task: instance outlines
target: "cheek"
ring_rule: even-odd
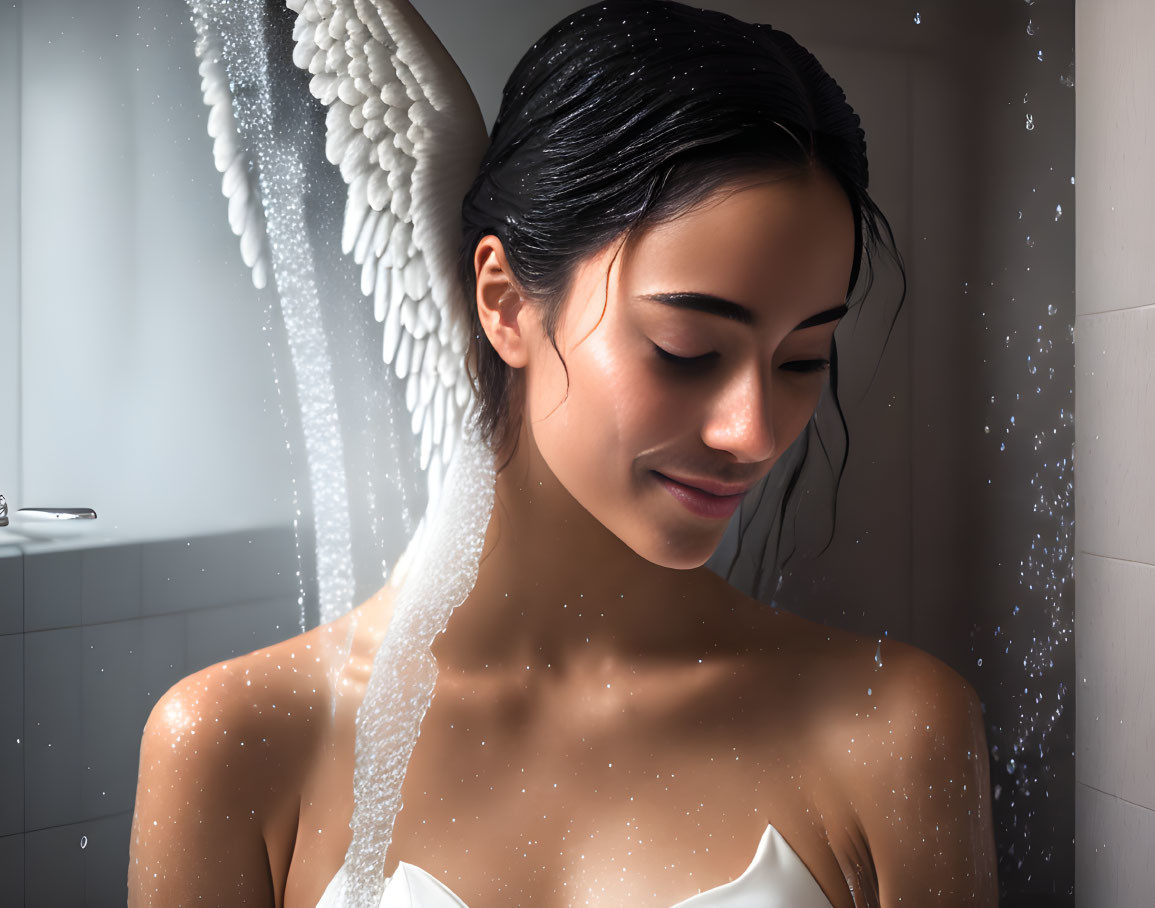
[[[560,361],[532,388],[530,409],[536,441],[550,465],[573,494],[584,490],[587,496],[610,496],[619,501],[635,478],[631,475],[638,457],[669,440],[669,386],[663,389],[652,368],[632,349],[625,350],[598,337],[596,333],[565,357],[569,372],[568,395],[565,370]]]

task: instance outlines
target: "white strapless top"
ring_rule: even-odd
[[[671,908],[833,908],[817,882],[797,855],[772,825],[768,824],[751,863],[740,877],[679,902]],[[378,908],[468,908],[465,902],[437,878],[417,866],[402,861],[387,882]],[[343,864],[324,892],[316,908],[346,908],[346,866]]]

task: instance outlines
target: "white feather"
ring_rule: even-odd
[[[367,212],[358,234],[357,240],[353,250],[354,261],[359,264],[365,263],[376,227],[381,215],[380,211],[370,208]],[[372,291],[372,283],[362,290],[364,295],[369,295]]]
[[[420,460],[422,469],[427,470],[431,461],[433,434],[431,421],[426,419],[422,428],[421,441],[421,456]]]
[[[368,185],[368,200],[371,207],[380,211],[390,204],[392,192],[389,186],[386,172],[378,168],[370,175]]]
[[[389,268],[384,261],[374,260],[379,262],[375,277],[374,298],[374,317],[377,322],[384,321],[388,305],[387,292],[389,285]]]
[[[268,274],[268,261],[264,258],[260,258],[253,263],[252,269],[254,286],[258,289],[264,289],[267,284]]]
[[[452,455],[456,440],[458,423],[457,421],[459,417],[454,408],[450,406],[450,413],[447,417],[444,430],[444,437],[441,445],[441,449],[443,453],[443,463],[448,463]]]
[[[342,250],[346,255],[353,251],[354,244],[369,209],[365,195],[365,178],[353,182],[349,187],[345,213],[344,228],[342,234]]]
[[[263,251],[263,234],[258,212],[252,210],[248,228],[242,232],[240,240],[242,259],[247,266],[254,267],[261,256]]]
[[[422,257],[417,257],[409,262],[404,272],[404,279],[406,294],[416,301],[421,300],[426,296],[429,289],[429,277]],[[422,323],[427,319],[421,319]]]
[[[297,42],[293,51],[292,58],[295,65],[299,68],[315,72],[312,68],[317,51],[310,35],[307,20],[298,17],[294,26],[294,37]]]
[[[427,281],[424,292],[419,301],[419,319],[423,332],[432,334],[437,332],[440,326],[441,316],[433,300],[431,290]],[[424,262],[423,258],[416,261]]]
[[[373,295],[376,285],[379,262],[376,258],[369,257],[364,259],[361,270],[361,288],[362,294],[367,296]]]
[[[414,333],[418,322],[417,311],[417,302],[406,292],[404,300],[402,304],[402,326],[411,333]],[[402,270],[403,279],[405,270],[413,263],[408,263]]]
[[[383,258],[386,249],[388,244],[394,222],[394,218],[390,209],[384,208],[376,228],[373,240],[373,253],[375,257],[379,259]]]
[[[390,297],[389,310],[385,321],[383,355],[384,361],[389,364],[394,361],[402,333],[400,322],[401,299],[397,297]],[[393,281],[392,273],[394,269],[384,268],[389,275],[387,279],[391,285]]]
[[[407,332],[402,332],[395,361],[394,360],[395,371],[398,378],[404,378],[409,374],[410,356],[414,340],[413,335]]]
[[[462,363],[469,331],[465,310],[456,303],[461,291],[456,269],[461,200],[474,178],[488,135],[475,98],[453,60],[407,0],[285,0],[298,15],[293,27],[295,66],[310,73],[309,90],[327,107],[325,152],[349,186],[340,246],[361,268],[361,292],[372,297],[374,317],[383,324],[382,357],[406,383],[405,397],[420,443],[422,468],[428,469],[433,446],[438,446],[439,463],[446,463],[473,397]],[[245,207],[260,207],[246,165],[233,167],[234,155],[222,155],[218,160],[229,167],[228,184],[237,213],[229,220],[249,230]],[[223,102],[213,127],[222,131],[222,148],[235,141],[227,128],[231,107]],[[263,228],[246,252],[262,262],[264,239]],[[432,491],[439,483],[439,466],[429,473]]]
[[[452,347],[441,346],[439,359],[436,365],[437,371],[441,374],[447,376],[456,376],[459,370],[461,372],[462,362],[458,354],[453,351]]]
[[[468,376],[464,368],[457,377],[455,388],[455,402],[458,407],[464,407],[471,393],[471,389]]]
[[[444,430],[446,390],[446,386],[438,381],[433,400],[433,409],[434,431],[433,441],[437,443],[441,442]]]
[[[405,392],[406,396],[406,408],[412,414],[416,406],[418,395],[418,390],[419,374],[411,374],[408,378],[406,382]]]
[[[336,99],[340,80],[336,75],[328,72],[322,72],[313,76],[310,82],[310,91],[323,103],[327,105],[332,103]]]
[[[194,17],[197,36],[194,47],[199,61],[197,67],[204,104],[208,107],[207,132],[213,140],[213,165],[222,175],[222,192],[227,200],[228,221],[232,232],[239,237],[242,260],[250,268],[253,282],[258,289],[265,287],[268,279],[267,231],[259,189],[249,167],[248,157],[242,145],[233,114],[231,84],[223,60],[223,41],[202,18]]]
[[[428,370],[437,371],[437,365],[439,360],[441,344],[438,338],[435,334],[429,334],[426,338],[426,359],[423,364],[423,368]]]
[[[410,367],[412,371],[421,371],[424,358],[427,348],[427,338],[419,337],[415,337]]]

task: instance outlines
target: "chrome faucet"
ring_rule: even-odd
[[[20,508],[16,512],[35,519],[97,519],[97,514],[92,508]],[[9,526],[8,506],[3,494],[0,494],[0,527]]]

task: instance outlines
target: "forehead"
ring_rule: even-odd
[[[804,176],[753,181],[727,186],[672,220],[652,226],[622,249],[620,289],[631,296],[664,291],[703,292],[740,302],[758,312],[772,306],[793,314],[843,302],[854,260],[854,222],[849,200],[835,179],[819,168]]]

